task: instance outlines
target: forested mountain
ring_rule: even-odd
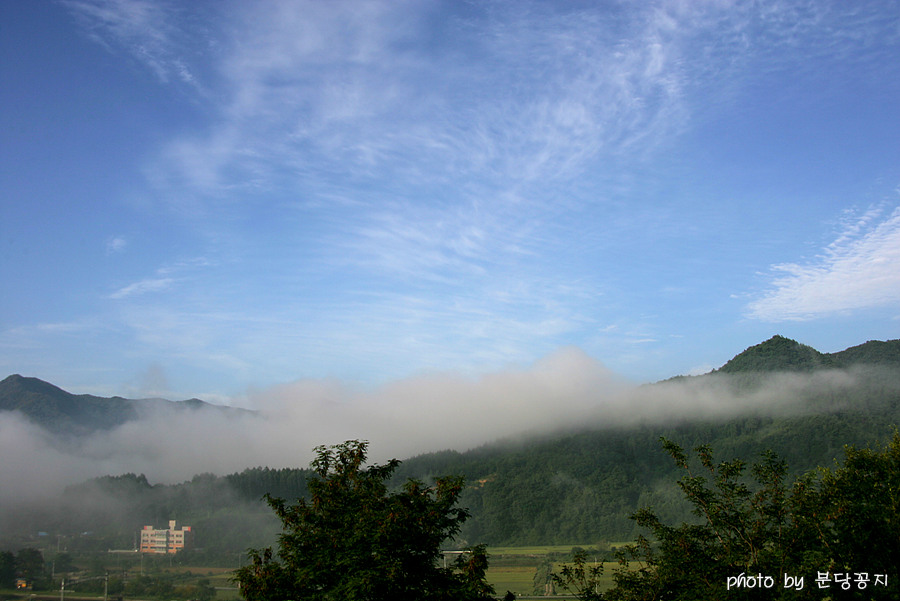
[[[738,457],[751,462],[769,448],[786,460],[792,473],[798,474],[842,458],[844,444],[863,446],[890,438],[892,428],[900,425],[900,341],[873,341],[828,355],[779,335],[744,351],[717,370],[703,376],[678,378],[641,388],[640,400],[671,396],[673,404],[692,395],[720,395],[729,412],[660,419],[649,416],[638,422],[587,426],[582,429],[523,436],[465,451],[447,450],[406,459],[397,469],[393,483],[397,486],[410,477],[426,480],[451,473],[465,476],[468,486],[461,500],[473,513],[461,534],[468,543],[509,544],[586,544],[633,539],[637,532],[628,515],[648,504],[667,522],[691,519],[676,484],[677,470],[658,444],[662,435],[687,448],[709,443],[720,460]],[[133,474],[96,479],[68,489],[58,511],[46,513],[33,528],[70,534],[89,531],[127,547],[139,526],[174,519],[193,525],[201,546],[234,556],[249,546],[271,545],[278,526],[260,497],[266,493],[290,499],[305,495],[308,470],[258,468],[224,476],[204,474],[178,485],[152,485],[145,477]],[[66,405],[42,401],[40,396],[85,403],[81,416],[92,415],[99,403],[96,397],[63,397],[52,385],[33,380],[27,388],[16,375],[4,381],[0,389],[5,395],[16,385],[29,392],[17,407],[32,403],[32,415],[40,408],[60,422],[66,418]],[[0,395],[3,410],[10,407],[9,397]]]
[[[822,353],[811,347],[782,336],[777,335],[764,342],[746,349],[715,371],[719,373],[733,374],[751,372],[808,372],[819,369],[836,368],[848,368],[858,364],[892,366],[900,366],[900,340],[880,341],[872,341],[835,353]]]
[[[737,355],[716,371],[720,373],[730,374],[752,372],[793,371],[809,371],[825,368],[838,367],[837,362],[831,355],[824,354],[811,347],[781,336],[775,336],[762,343],[749,348]]]
[[[7,376],[0,384],[0,411],[19,411],[32,421],[52,432],[69,432],[77,435],[87,433],[95,430],[108,429],[125,422],[137,418],[137,411],[132,401],[120,397],[104,398],[87,395],[74,395],[40,379],[16,375]]]
[[[690,448],[709,442],[720,459],[743,458],[752,463],[768,447],[787,460],[795,475],[821,465],[831,465],[846,444],[865,445],[877,439],[888,440],[891,424],[900,424],[900,412],[895,405],[867,415],[845,412],[782,418],[736,418],[721,422],[695,422],[666,427],[647,426],[575,433],[521,447],[496,445],[448,457],[437,463],[433,457],[412,458],[401,465],[400,476],[424,476],[445,473],[463,473],[470,485],[463,500],[474,514],[463,533],[471,539],[497,544],[542,544],[632,539],[637,534],[628,516],[641,506],[653,506],[662,517],[675,521],[689,519],[679,491],[674,486],[676,471],[658,443],[662,435]]]
[[[795,475],[840,458],[845,444],[864,446],[877,440],[886,441],[900,421],[900,341],[870,342],[839,353],[826,354],[778,335],[747,350],[708,375],[651,385],[644,396],[665,395],[667,386],[677,386],[686,392],[731,391],[730,402],[742,403],[743,409],[729,417],[683,419],[663,424],[650,420],[638,425],[571,432],[534,440],[492,444],[464,453],[447,452],[420,456],[405,461],[397,472],[399,477],[463,473],[470,484],[465,500],[474,515],[463,534],[495,544],[633,539],[637,532],[628,516],[641,506],[653,505],[662,517],[673,520],[690,519],[674,482],[675,469],[660,447],[659,438],[665,436],[688,448],[709,443],[721,459],[742,458],[751,462],[769,448],[786,460]],[[763,409],[753,406],[765,400]]]
[[[900,340],[891,340],[887,341],[870,341],[830,355],[840,366],[848,366],[856,364],[900,366]]]
[[[152,411],[171,410],[211,410],[228,412],[251,413],[245,410],[210,404],[196,398],[178,402],[161,399],[128,399],[121,397],[100,397],[86,394],[75,395],[40,379],[13,374],[0,381],[0,411],[18,411],[36,424],[55,434],[81,436],[102,430],[108,430],[137,419]]]

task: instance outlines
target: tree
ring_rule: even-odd
[[[751,470],[755,485],[752,489],[744,476],[746,463],[738,459],[716,463],[708,444],[695,449],[702,471],[696,474],[683,449],[671,441],[662,438],[663,447],[686,474],[678,483],[700,522],[673,527],[663,524],[652,510],[645,508],[633,514],[636,523],[650,531],[657,544],[654,550],[645,538],[626,548],[620,559],[626,567],[629,560],[641,558],[641,567],[636,574],[620,570],[614,577],[618,586],[606,596],[611,599],[682,599],[686,600],[759,598],[758,588],[729,586],[729,577],[744,574],[769,576],[781,586],[786,569],[792,566],[800,542],[789,523],[785,463],[769,452]]]
[[[675,526],[664,525],[652,509],[642,508],[631,517],[650,532],[651,538],[642,537],[618,553],[621,567],[614,575],[615,587],[600,596],[583,560],[563,567],[562,575],[555,578],[575,589],[581,599],[624,601],[668,599],[698,601],[720,599],[898,599],[897,568],[900,563],[900,434],[895,430],[892,441],[880,450],[846,447],[844,463],[832,469],[820,468],[788,484],[786,464],[769,451],[752,468],[749,480],[745,474],[746,463],[738,459],[716,463],[707,444],[695,449],[701,471],[697,472],[682,447],[662,438],[663,447],[685,473],[678,483],[699,521]],[[877,583],[876,574],[884,576],[887,582]]]
[[[588,553],[581,548],[573,553],[573,561],[571,565],[563,564],[560,574],[551,574],[552,581],[563,588],[574,593],[579,601],[601,601],[603,597],[600,591],[600,581],[603,571],[603,564],[588,565]]]
[[[326,601],[417,601],[436,600],[459,601],[489,599],[493,590],[485,580],[487,557],[483,546],[472,548],[449,567],[441,566],[441,544],[458,533],[461,525],[469,515],[467,510],[455,506],[464,483],[460,477],[438,478],[431,487],[413,479],[408,480],[399,492],[389,492],[386,483],[400,462],[394,459],[383,465],[365,467],[367,443],[363,441],[348,441],[340,445],[315,448],[316,458],[311,464],[314,474],[308,481],[309,497],[290,505],[283,500],[267,494],[265,498],[283,524],[276,555],[272,548],[248,550],[251,563],[237,571],[235,579],[239,584],[242,596],[249,601],[284,599]]]
[[[39,550],[32,548],[25,548],[18,551],[16,558],[16,568],[18,576],[25,579],[30,583],[41,582],[45,574],[45,567],[43,555]]]
[[[0,588],[13,588],[15,584],[16,568],[16,559],[14,554],[9,551],[2,551],[0,554]]]
[[[900,574],[897,569],[900,564],[900,432],[895,428],[891,441],[879,449],[846,447],[844,463],[833,468],[821,468],[807,475],[798,482],[793,500],[795,520],[818,544],[817,560],[832,572],[850,573],[867,572],[874,581],[874,574],[888,575],[887,587],[852,587],[850,592],[840,592],[842,598],[900,599]]]
[[[55,573],[60,574],[75,571],[72,561],[72,556],[68,553],[62,552],[64,553],[58,553],[53,560],[53,568]]]

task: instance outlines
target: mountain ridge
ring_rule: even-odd
[[[256,414],[249,410],[212,404],[197,398],[178,401],[157,398],[147,399],[130,399],[119,396],[101,397],[87,394],[77,395],[38,378],[12,374],[0,382],[0,412],[18,411],[35,423],[56,434],[75,436],[87,435],[100,430],[107,430],[140,418],[142,413],[153,409],[200,410],[213,410],[231,413]],[[835,353],[822,353],[811,347],[780,335],[775,335],[769,339],[746,349],[709,374],[691,378],[703,378],[712,374],[725,374],[752,378],[756,374],[780,371],[797,372],[811,372],[816,370],[845,368],[861,364],[900,367],[900,339],[882,341],[872,340]],[[691,377],[676,375],[673,380]]]
[[[461,534],[464,539],[492,544],[540,544],[632,540],[639,532],[628,516],[642,506],[652,506],[665,521],[676,522],[691,518],[675,481],[680,475],[659,446],[662,435],[687,448],[711,444],[717,461],[738,458],[751,462],[767,449],[786,461],[793,476],[841,458],[845,445],[864,446],[887,438],[900,422],[900,340],[872,341],[827,355],[783,337],[774,337],[737,354],[728,371],[657,383],[659,395],[684,384],[685,395],[720,394],[742,401],[735,411],[612,424],[586,424],[579,428],[494,441],[464,451],[446,450],[409,457],[400,462],[391,485],[400,487],[409,476],[427,483],[447,473],[463,476],[467,483],[460,503],[472,513]],[[10,528],[48,531],[52,529],[114,531],[121,541],[106,546],[127,544],[135,527],[176,515],[232,553],[245,549],[252,536],[255,545],[271,544],[277,533],[270,511],[260,499],[265,492],[291,500],[306,494],[307,469],[259,467],[219,476],[206,472],[178,485],[150,484],[144,475],[106,476],[66,490],[55,518],[0,517]],[[762,392],[786,382],[790,385],[777,392],[787,411],[777,404],[757,404]],[[53,393],[56,386],[31,380],[35,392]],[[720,385],[735,380],[751,384],[733,389]],[[91,401],[89,395],[70,395],[69,401]],[[833,374],[837,367],[848,367],[847,374]],[[27,388],[21,376],[11,381]],[[765,367],[773,377],[758,376]]]
[[[782,371],[807,372],[819,369],[835,369],[846,368],[861,364],[874,365],[900,365],[900,339],[882,341],[872,340],[835,353],[823,353],[810,346],[780,335],[776,335],[765,341],[749,347],[712,372],[731,374],[750,372],[763,372]]]
[[[139,419],[148,412],[156,410],[197,411],[209,410],[253,414],[249,410],[212,404],[196,398],[178,401],[156,398],[130,399],[119,396],[103,397],[88,394],[76,395],[39,378],[13,374],[0,381],[0,413],[17,411],[33,422],[56,434],[74,436],[88,435],[96,431],[112,429],[125,423]]]
[[[776,335],[766,341],[750,347],[732,358],[714,372],[730,374],[748,372],[792,371],[810,371],[823,368],[836,367],[836,362],[830,356],[822,353],[812,347],[779,335]]]

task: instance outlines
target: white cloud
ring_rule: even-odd
[[[118,300],[141,295],[151,292],[159,292],[169,289],[177,282],[185,279],[186,274],[195,274],[197,269],[208,267],[212,264],[204,257],[195,257],[181,260],[163,266],[157,269],[154,277],[145,278],[120,288],[111,294],[109,298]],[[177,275],[182,277],[171,277]]]
[[[156,292],[168,289],[176,280],[172,278],[152,278],[139,281],[120,288],[108,297],[112,299],[122,299],[143,294],[150,292]]]
[[[176,26],[176,17],[180,11],[176,5],[149,0],[63,0],[63,3],[80,22],[91,38],[108,48],[121,47],[151,70],[160,81],[168,82],[173,76],[185,83],[195,85],[196,80],[190,69],[180,56],[181,35]]]
[[[91,476],[91,471],[87,469],[83,458],[72,456],[56,448],[52,436],[17,412],[3,411],[0,415],[0,452],[4,459],[0,468],[0,474],[4,482],[16,484],[0,486],[0,505],[4,510],[22,501],[33,502],[49,494],[57,493],[63,485]]]
[[[145,167],[154,193],[200,230],[211,257],[233,261],[232,277],[207,276],[169,308],[160,293],[188,280],[183,273],[163,269],[117,281],[109,298],[161,305],[132,307],[116,302],[121,318],[145,347],[242,365],[247,372],[283,363],[280,374],[334,372],[333,364],[374,363],[402,352],[395,365],[431,368],[444,362],[466,369],[486,360],[493,367],[528,359],[561,344],[576,342],[585,325],[611,321],[594,299],[615,293],[615,279],[603,271],[620,269],[621,256],[602,252],[624,234],[669,201],[664,194],[636,197],[627,219],[604,210],[614,202],[624,206],[631,186],[690,124],[698,97],[704,110],[759,73],[742,65],[794,65],[784,45],[799,44],[813,31],[832,32],[780,2],[747,7],[716,2],[658,2],[586,9],[567,3],[509,2],[440,4],[411,2],[282,2],[193,4],[143,0],[69,0],[67,4],[101,43],[139,59],[163,82],[185,81],[204,118],[164,140]],[[788,295],[788,281],[813,278],[831,263],[782,266],[773,288]],[[633,336],[633,344],[658,339],[653,330]],[[108,253],[124,249],[118,238],[109,241]],[[209,19],[195,19],[190,10],[209,10]]]
[[[525,368],[504,370],[472,379],[452,372],[403,379],[366,391],[331,380],[303,380],[251,393],[249,399],[260,412],[258,416],[228,415],[210,411],[146,412],[141,418],[67,446],[54,446],[47,433],[14,414],[0,414],[0,446],[14,461],[0,462],[0,477],[21,476],[15,496],[0,490],[0,503],[13,496],[30,499],[25,490],[47,495],[48,489],[103,474],[146,473],[152,481],[178,482],[201,472],[229,473],[256,465],[304,467],[311,458],[311,449],[320,444],[335,444],[351,438],[371,440],[373,461],[450,448],[465,449],[502,437],[566,427],[578,427],[596,419],[616,419],[623,406],[613,400],[630,386],[577,348],[563,349]],[[146,375],[157,385],[162,374],[150,369]],[[29,453],[10,453],[12,448],[25,449]]]
[[[126,238],[122,236],[117,236],[107,239],[106,246],[106,254],[115,254],[123,252],[127,246],[128,243]]]
[[[145,473],[152,482],[180,482],[202,472],[228,474],[251,466],[304,467],[312,457],[313,446],[335,444],[351,438],[371,441],[371,459],[377,462],[451,448],[463,451],[501,438],[524,439],[553,431],[661,423],[687,418],[721,419],[740,414],[790,413],[802,408],[802,399],[820,398],[822,391],[850,387],[872,372],[830,371],[806,375],[788,373],[776,374],[764,386],[737,397],[727,377],[670,381],[658,385],[634,387],[577,348],[562,349],[524,368],[506,369],[471,379],[454,372],[404,378],[367,391],[332,380],[306,379],[249,393],[246,398],[258,414],[228,414],[212,411],[144,411],[139,419],[81,440],[62,442],[15,413],[0,413],[0,451],[7,460],[0,463],[0,482],[16,481],[19,486],[0,488],[0,506],[11,501],[31,501],[58,491],[62,486],[102,474]],[[148,372],[154,382],[160,375]]]
[[[506,187],[544,178],[559,179],[581,173],[596,157],[648,151],[681,127],[685,118],[680,94],[685,63],[680,56],[680,30],[656,11],[633,11],[625,18],[522,4],[472,8],[475,18],[434,18],[430,5],[390,2],[345,3],[288,2],[260,5],[233,13],[243,33],[222,46],[210,70],[222,74],[221,87],[203,102],[222,100],[209,108],[214,123],[208,132],[189,134],[172,141],[154,169],[159,181],[191,185],[197,191],[215,194],[230,187],[312,186],[318,192],[328,174],[358,178],[402,178],[408,182],[451,182],[460,176]]]
[[[814,261],[804,264],[793,263],[773,265],[775,275],[771,289],[761,298],[750,303],[748,309],[751,317],[767,321],[808,320],[834,314],[881,307],[900,307],[900,207],[896,207],[885,217],[886,208],[882,206],[870,210],[852,223]]]

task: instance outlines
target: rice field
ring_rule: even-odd
[[[593,550],[591,545],[569,545],[489,547],[490,565],[487,574],[488,581],[494,586],[498,596],[502,596],[506,591],[512,591],[519,599],[534,596],[534,577],[539,567],[549,560],[555,572],[559,572],[563,562],[568,561],[573,547],[579,546],[589,551]],[[208,578],[211,585],[217,588],[215,601],[234,601],[240,598],[234,583],[230,579],[233,570],[221,568],[186,567],[174,571],[191,571],[196,578]],[[619,565],[614,562],[603,562],[604,574],[601,586],[604,590],[612,586],[612,572]],[[556,595],[564,595],[565,591],[557,590]],[[611,543],[611,546],[619,546],[627,543]]]
[[[539,566],[550,560],[554,572],[559,572],[563,562],[567,561],[574,546],[580,546],[590,552],[591,545],[567,545],[505,547],[489,547],[490,567],[487,572],[488,581],[493,585],[498,595],[502,596],[508,589],[520,597],[535,595],[534,578]],[[612,576],[613,570],[619,566],[616,562],[603,562],[599,552],[597,557],[603,563],[604,571],[600,586],[604,590],[611,587],[613,583]],[[611,543],[612,546],[619,546],[627,543]],[[565,591],[557,590],[555,594],[565,594]]]

